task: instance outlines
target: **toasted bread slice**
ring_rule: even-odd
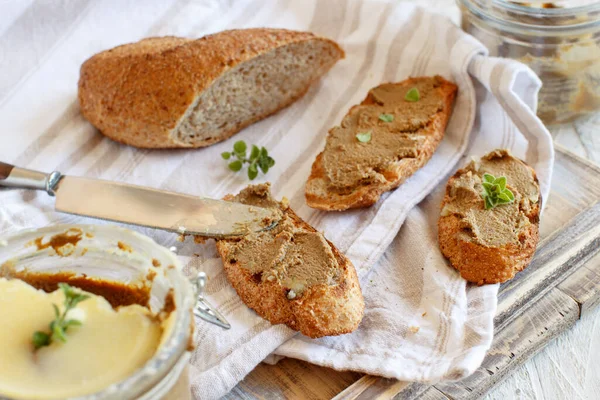
[[[457,89],[456,85],[439,76],[411,78],[401,82],[384,84],[372,89],[360,105],[352,107],[340,124],[329,131],[324,151],[317,156],[306,186],[306,202],[311,207],[323,210],[342,210],[369,206],[375,203],[383,193],[397,187],[424,165],[430,159],[443,137],[452,108]]]
[[[90,58],[81,66],[78,97],[82,114],[105,135],[117,141],[137,147],[149,148],[204,147],[226,139],[250,124],[266,117],[291,104],[305,93],[311,84],[328,71],[345,54],[335,42],[309,33],[277,29],[256,28],[220,32],[197,40],[173,37],[151,38],[105,51]]]
[[[478,285],[504,282],[512,278],[529,264],[534,254],[539,238],[539,216],[542,202],[538,181],[534,170],[522,161],[514,157],[506,150],[495,150],[456,172],[448,182],[438,225],[439,242],[442,253],[460,273],[463,278]],[[509,204],[498,205],[490,209],[486,209],[483,197],[483,177],[486,173],[497,177],[506,176],[506,187],[514,194],[514,201]]]
[[[364,302],[356,272],[351,262],[317,231],[301,219],[283,202],[277,202],[271,197],[269,184],[248,186],[236,196],[227,196],[227,200],[264,207],[277,207],[283,212],[284,217],[278,226],[269,231],[249,234],[242,239],[217,241],[217,249],[222,259],[227,277],[243,302],[273,324],[284,324],[312,338],[349,333],[356,329],[362,318],[364,310]]]

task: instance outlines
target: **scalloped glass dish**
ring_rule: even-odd
[[[462,28],[468,33],[474,36],[488,47],[490,55],[515,59],[528,65],[542,80],[543,86],[539,94],[537,114],[545,124],[550,125],[570,122],[600,113],[600,0],[579,0],[548,2],[537,1],[523,2],[499,0],[456,0],[462,12]]]
[[[99,392],[82,395],[76,400],[141,399],[190,399],[187,365],[194,323],[191,310],[195,302],[194,293],[188,279],[182,274],[179,262],[175,255],[146,236],[123,228],[107,225],[59,225],[39,229],[23,231],[0,240],[0,276],[27,274],[68,274],[121,283],[134,287],[142,286],[148,289],[149,296],[148,307],[153,314],[162,311],[169,291],[175,307],[165,322],[160,344],[154,355],[140,368],[123,381],[114,383]],[[51,244],[52,238],[65,234],[74,240],[65,239],[59,248]],[[4,396],[0,393],[0,400],[16,400]]]

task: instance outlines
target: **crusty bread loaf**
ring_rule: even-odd
[[[364,302],[356,272],[351,262],[317,231],[301,219],[283,202],[272,200],[269,183],[247,187],[236,196],[227,196],[227,200],[264,207],[278,207],[284,213],[284,219],[271,231],[250,234],[239,240],[219,240],[216,247],[222,259],[227,277],[245,304],[274,324],[285,324],[311,338],[348,333],[356,329],[362,318],[364,310]]]
[[[506,150],[495,150],[476,161],[472,161],[467,167],[459,170],[450,178],[442,204],[442,211],[438,224],[440,249],[444,255],[466,280],[480,285],[504,282],[512,278],[529,264],[534,254],[539,238],[539,215],[542,201],[535,171],[521,160],[515,158]],[[498,177],[503,176],[507,178],[506,187],[512,191],[515,198],[513,203],[501,205],[486,210],[484,200],[481,194],[483,191],[482,180],[485,173]]]
[[[411,78],[401,82],[384,84],[372,89],[362,103],[351,108],[340,125],[329,131],[324,151],[317,156],[307,183],[305,193],[308,206],[322,210],[345,210],[351,208],[366,207],[375,203],[383,193],[397,187],[424,165],[430,159],[443,137],[457,90],[457,86],[439,76]],[[408,92],[413,88],[419,91],[419,101],[410,101],[405,98]],[[371,133],[370,142],[361,142],[356,138],[359,133]],[[381,120],[387,117],[393,120]]]
[[[78,97],[82,114],[105,135],[117,141],[137,147],[151,148],[203,147],[226,139],[250,124],[266,117],[289,105],[304,94],[312,83],[329,70],[345,54],[336,43],[309,33],[277,29],[255,29],[225,31],[196,40],[173,37],[148,38],[136,43],[123,45],[93,56],[81,66]]]

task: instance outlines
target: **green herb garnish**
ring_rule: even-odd
[[[481,194],[485,202],[485,209],[491,209],[499,205],[511,203],[514,201],[514,194],[506,187],[507,179],[503,176],[497,178],[490,174],[486,173],[483,177],[482,185],[484,190]]]
[[[69,285],[65,283],[59,283],[58,285],[63,292],[65,297],[64,304],[64,309],[62,313],[57,305],[53,303],[55,318],[49,325],[50,334],[47,332],[37,331],[33,334],[32,341],[36,350],[42,347],[50,345],[53,341],[58,340],[65,343],[67,340],[66,334],[69,327],[82,325],[81,321],[74,319],[68,319],[66,318],[69,311],[75,308],[77,304],[89,298],[90,296],[79,292]]]
[[[228,166],[231,171],[238,172],[243,168],[243,163],[249,163],[248,176],[250,180],[254,180],[257,177],[259,168],[265,175],[269,169],[275,165],[275,160],[268,155],[268,151],[263,147],[260,148],[255,145],[252,145],[249,156],[247,156],[248,147],[244,141],[238,141],[234,144],[232,152],[223,152],[221,155],[224,160],[229,160],[232,156],[236,158],[236,160],[229,163]]]
[[[394,120],[394,116],[391,114],[380,114],[379,117],[380,120],[388,123],[393,121]]]
[[[367,132],[355,134],[358,141],[363,143],[367,143],[371,141],[372,135],[371,131]]]
[[[417,88],[412,88],[407,92],[405,96],[405,100],[412,102],[416,102],[419,101],[420,97],[420,94]]]

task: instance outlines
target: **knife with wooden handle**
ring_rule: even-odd
[[[251,232],[270,229],[278,223],[282,216],[279,210],[268,209],[219,200],[204,198],[122,183],[77,177],[65,176],[56,171],[49,174],[17,167],[0,161],[0,186],[15,188],[41,190],[56,198],[55,209],[61,212],[171,231],[183,234],[188,234],[218,239],[241,236]]]

